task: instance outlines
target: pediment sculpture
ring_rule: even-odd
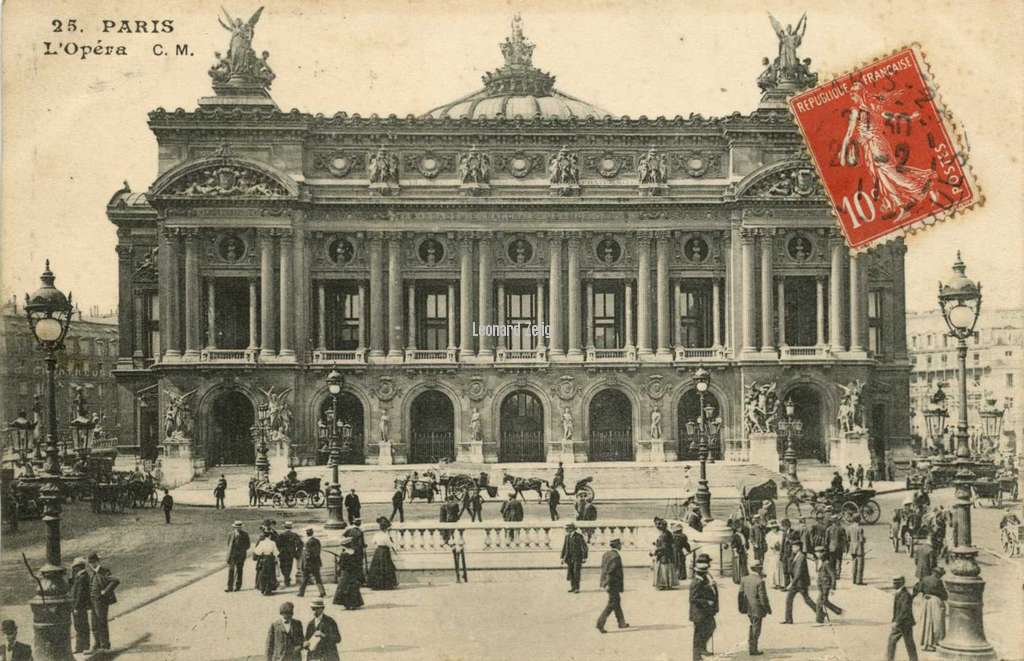
[[[206,167],[187,174],[167,188],[162,194],[191,197],[284,197],[290,195],[284,186],[269,176],[252,168],[239,165],[225,164]]]

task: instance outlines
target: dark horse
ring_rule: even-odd
[[[521,497],[523,491],[536,491],[538,494],[539,502],[543,502],[543,489],[548,487],[548,481],[540,478],[526,478],[516,477],[506,473],[503,477],[503,483],[507,483],[511,484],[516,496]]]

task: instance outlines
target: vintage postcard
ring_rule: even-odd
[[[114,1],[10,0],[2,8],[2,223],[0,227],[0,510],[0,659],[382,661],[567,659],[578,661],[1024,659],[1021,458],[1024,435],[1024,180],[1019,171],[1024,130],[1024,5],[1018,3],[671,1],[514,2]]]

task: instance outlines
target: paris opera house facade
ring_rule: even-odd
[[[725,461],[752,461],[749,393],[768,386],[778,401],[792,401],[805,429],[795,445],[799,456],[833,461],[844,384],[862,384],[857,423],[874,453],[905,446],[908,436],[908,374],[904,319],[904,248],[898,242],[859,255],[847,249],[780,93],[795,80],[761,78],[761,104],[751,80],[751,110],[724,117],[622,117],[564,93],[532,61],[534,48],[516,22],[481,90],[418,116],[315,115],[279,109],[270,96],[267,62],[234,72],[224,59],[211,72],[214,90],[194,111],[156,109],[148,118],[159,147],[159,175],[144,192],[125,187],[112,196],[106,212],[118,231],[120,330],[118,369],[122,446],[134,446],[145,459],[161,455],[168,482],[180,483],[211,466],[254,462],[252,426],[265,415],[276,455],[301,465],[322,461],[323,430],[333,411],[325,377],[335,369],[343,378],[338,410],[352,429],[351,463],[425,463],[445,457],[475,462],[558,461],[675,461],[695,458],[685,424],[701,415],[693,375],[702,366],[712,376],[705,404],[722,423],[716,454]]]

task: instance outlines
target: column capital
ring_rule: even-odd
[[[294,231],[290,228],[283,228],[278,230],[277,229],[277,234],[281,241],[282,242],[292,242],[294,238]]]
[[[456,238],[463,245],[471,244],[474,239],[477,238],[478,233],[474,232],[465,231],[461,231],[454,234]]]
[[[367,233],[367,237],[369,241],[374,242],[378,242],[382,241],[385,237],[385,233],[381,231],[371,231]]]
[[[198,240],[201,234],[201,230],[198,228],[183,228],[179,230],[181,235],[187,243],[193,243]]]
[[[754,230],[759,238],[771,240],[778,232],[777,228],[766,228],[762,227]]]
[[[118,256],[120,261],[130,261],[132,255],[134,251],[134,246],[127,244],[118,244],[115,249],[116,249]]]
[[[550,246],[555,247],[560,247],[562,242],[562,238],[561,233],[557,232],[548,233],[547,239]]]
[[[755,240],[758,235],[758,230],[754,228],[746,227],[741,227],[739,231],[741,242],[745,244],[752,244]]]
[[[277,235],[278,230],[275,228],[260,228],[255,231],[257,235],[260,240],[265,242],[273,240]]]
[[[654,236],[657,240],[661,241],[672,238],[673,232],[669,230],[660,230],[653,232]]]

